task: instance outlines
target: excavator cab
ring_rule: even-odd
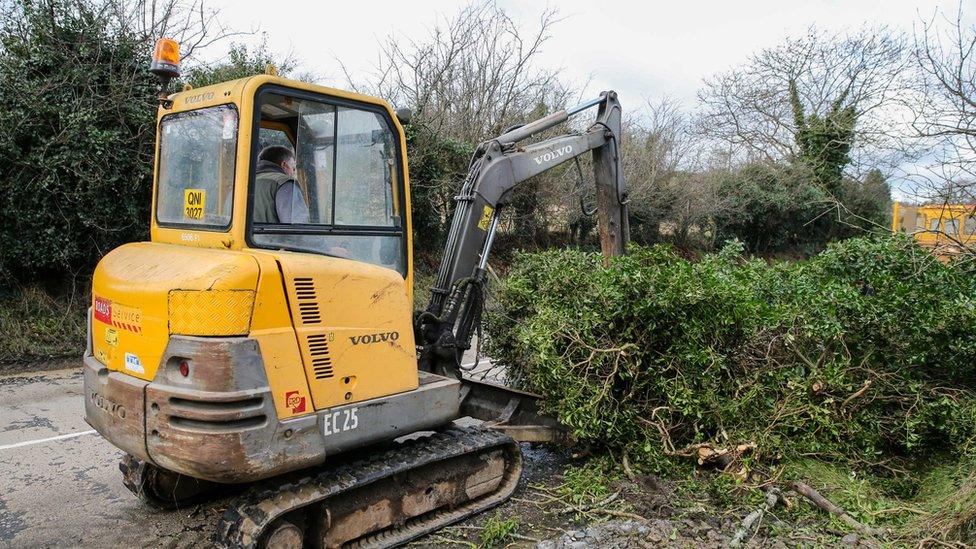
[[[439,397],[421,392],[412,327],[412,274],[409,205],[404,133],[392,109],[379,99],[264,75],[172,94],[159,110],[151,241],[125,245],[105,255],[94,273],[90,355],[85,358],[88,385],[87,420],[106,437],[137,458],[195,477],[221,482],[254,480],[323,461],[325,455],[400,433],[449,422],[457,412],[457,382],[439,384]],[[259,209],[275,208],[274,198],[257,195],[259,152],[275,144],[293,150],[295,159],[292,201],[300,201],[307,217],[287,222],[260,213]],[[355,404],[412,392],[416,411],[405,415],[402,402],[385,414],[362,412]],[[445,401],[443,408],[426,411],[423,403]]]

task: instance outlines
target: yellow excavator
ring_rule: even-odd
[[[244,486],[223,515],[212,541],[224,547],[387,547],[397,545],[502,502],[514,491],[522,469],[519,441],[564,441],[567,433],[557,422],[540,414],[534,395],[468,377],[461,361],[481,318],[488,257],[503,208],[519,183],[588,152],[593,153],[601,244],[607,255],[623,253],[627,242],[626,192],[619,155],[621,109],[614,92],[510,130],[478,146],[458,197],[440,269],[427,308],[414,314],[411,219],[404,118],[381,99],[263,74],[172,94],[166,88],[179,73],[179,44],[164,38],[157,43],[151,68],[161,81],[150,241],[123,245],[104,256],[94,272],[87,347],[83,360],[86,422],[127,455],[120,464],[125,485],[150,504],[174,508],[212,495],[227,485]],[[257,215],[271,203],[258,187],[258,154],[273,146],[288,148],[294,160],[290,179],[271,189],[280,193],[286,182],[302,216]],[[527,144],[523,142],[594,106],[597,119],[589,128]],[[478,427],[457,428],[453,422],[465,416],[483,421]]]

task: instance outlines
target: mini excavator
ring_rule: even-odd
[[[565,441],[566,430],[539,412],[535,395],[463,375],[462,356],[469,349],[481,315],[488,259],[502,210],[521,182],[592,151],[601,242],[605,255],[623,254],[627,240],[626,190],[620,167],[621,107],[614,92],[509,130],[477,147],[457,198],[440,269],[426,309],[413,313],[412,233],[405,135],[399,114],[381,99],[264,74],[170,94],[166,87],[179,73],[179,45],[166,38],[158,41],[150,70],[161,79],[150,241],[126,244],[103,256],[94,273],[87,348],[83,359],[86,422],[126,454],[120,465],[124,484],[148,503],[173,508],[210,496],[230,485],[240,486],[212,538],[222,547],[391,547],[501,503],[513,493],[521,473],[520,441]],[[309,213],[297,223],[257,221],[255,184],[259,150],[276,145],[287,147],[295,157],[294,183]],[[522,143],[595,106],[596,120],[588,130]],[[454,421],[465,416],[481,420],[478,427],[458,428]]]

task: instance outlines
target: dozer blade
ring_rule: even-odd
[[[326,547],[384,548],[396,546],[490,508],[506,500],[514,492],[521,473],[521,453],[518,444],[507,435],[487,429],[468,428],[448,430],[405,442],[362,459],[330,468],[321,468],[302,476],[289,476],[263,482],[238,498],[224,513],[213,540],[218,547]]]
[[[233,485],[225,485],[198,479],[163,469],[139,459],[127,453],[120,462],[119,467],[123,475],[123,485],[149,505],[163,509],[176,509],[221,496],[234,489]]]

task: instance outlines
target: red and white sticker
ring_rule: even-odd
[[[110,300],[99,297],[95,297],[94,308],[94,315],[95,319],[106,324],[111,324],[112,311],[112,304]]]
[[[110,300],[106,298],[95,296],[94,305],[94,317],[97,321],[134,333],[141,333],[141,309],[124,305],[119,303],[114,303]]]
[[[301,413],[306,411],[306,400],[304,396],[300,396],[300,391],[291,391],[285,393],[286,406],[290,408],[293,413]]]

